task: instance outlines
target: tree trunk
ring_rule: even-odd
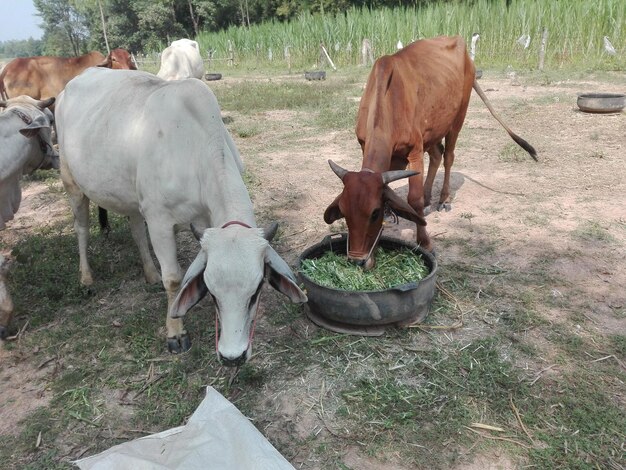
[[[198,19],[194,14],[192,2],[191,0],[188,0],[190,15],[194,31],[195,36],[197,37],[198,35],[198,27],[199,29]]]
[[[107,51],[107,55],[108,54],[110,53],[110,49],[108,41],[107,33],[106,28],[106,24],[103,11],[101,0],[98,0],[98,4],[100,12],[101,19],[103,31],[103,34]]]

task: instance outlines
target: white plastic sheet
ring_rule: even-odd
[[[141,438],[115,446],[99,454],[73,462],[81,469],[86,470],[170,470],[174,469],[195,470],[294,470],[294,468],[247,419],[238,409],[218,392],[209,385],[207,394],[186,425]]]

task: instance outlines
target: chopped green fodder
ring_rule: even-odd
[[[322,286],[340,290],[357,291],[372,291],[383,290],[411,282],[416,282],[429,275],[429,270],[419,252],[406,248],[398,250],[389,250],[377,247],[375,254],[376,263],[373,269],[366,271],[352,262],[344,255],[329,251],[317,258],[305,259],[301,262],[300,272],[317,284]]]

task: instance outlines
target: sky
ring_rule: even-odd
[[[36,10],[31,0],[0,0],[1,21],[0,28],[0,41],[15,40],[22,40],[31,37],[35,39],[40,39],[44,33],[37,25],[42,22],[40,17],[34,16]]]

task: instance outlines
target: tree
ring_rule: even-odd
[[[32,0],[35,6],[43,20],[45,51],[50,54],[63,55],[71,54],[76,56],[86,52],[86,41],[89,35],[86,18],[77,11],[73,6],[70,0]]]

